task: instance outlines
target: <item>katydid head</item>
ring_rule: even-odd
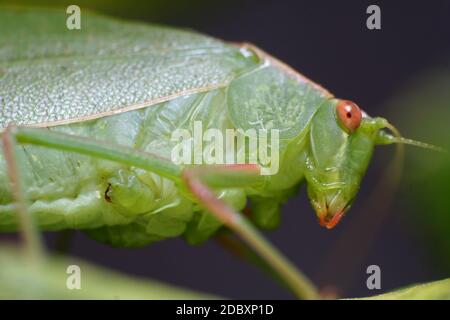
[[[370,119],[361,111],[357,105],[349,101],[332,99],[320,106],[312,121],[309,133],[309,141],[307,149],[305,177],[307,182],[308,195],[319,219],[320,224],[328,228],[333,228],[339,221],[351,205],[359,188],[360,183],[370,160],[373,150],[377,133],[384,124],[374,125],[381,120]]]
[[[434,149],[439,149],[433,146],[400,137],[396,129],[383,118],[372,118],[368,116],[353,102],[342,100],[332,99],[322,104],[312,119],[307,146],[305,161],[305,178],[307,182],[307,189],[308,195],[319,219],[320,224],[330,229],[336,225],[350,207],[357,194],[362,178],[365,173],[373,153],[374,146],[378,144],[403,143]],[[389,129],[393,134],[388,133],[382,129]]]

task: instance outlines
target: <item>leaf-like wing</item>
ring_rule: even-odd
[[[197,33],[164,27],[124,22],[89,14],[82,11],[81,30],[69,30],[66,26],[67,14],[63,11],[37,11],[0,9],[0,127],[4,127],[9,123],[43,126],[79,121],[139,108],[161,102],[183,94],[205,91],[225,85],[243,70],[255,66],[258,62],[239,48]]]

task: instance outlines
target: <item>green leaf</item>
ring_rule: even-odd
[[[210,299],[215,297],[165,284],[153,280],[133,278],[108,269],[95,266],[79,259],[54,256],[49,257],[40,265],[35,265],[26,257],[11,248],[1,247],[0,252],[0,299],[149,299],[153,300],[166,299]],[[69,265],[77,265],[80,269],[80,279],[81,289],[69,290],[66,285],[66,281],[71,274],[66,273]]]
[[[442,280],[423,284],[414,285],[398,290],[391,292],[361,299],[368,300],[450,300],[450,278]]]

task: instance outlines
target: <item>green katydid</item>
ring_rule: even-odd
[[[269,228],[278,224],[280,206],[302,182],[306,181],[309,198],[321,224],[328,228],[333,228],[351,206],[376,144],[406,143],[433,148],[435,147],[402,138],[386,119],[369,117],[352,102],[334,98],[329,92],[256,47],[248,44],[230,44],[189,31],[121,22],[101,17],[85,15],[81,31],[68,31],[61,22],[64,12],[47,12],[0,10],[0,107],[0,125],[5,129],[3,137],[21,145],[16,151],[25,198],[29,201],[28,211],[42,230],[82,229],[96,239],[118,246],[141,246],[157,240],[182,235],[191,243],[198,243],[210,237],[224,224],[237,232],[289,282],[306,284],[296,292],[310,298],[316,295],[314,290],[277,251],[265,242],[247,219],[239,213],[250,199],[253,211],[249,218],[258,226]],[[207,128],[236,129],[236,138],[251,129],[260,131],[277,130],[279,169],[274,175],[261,175],[261,163],[193,166],[173,163],[171,153],[177,143],[170,136],[177,129],[191,130],[197,120]],[[14,200],[10,190],[5,158],[0,158],[0,231],[17,231]],[[244,153],[246,159],[250,157],[244,143],[224,153]]]

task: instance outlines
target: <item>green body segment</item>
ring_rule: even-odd
[[[84,15],[82,32],[72,32],[62,27],[64,14],[48,12],[37,15],[26,12],[0,11],[0,26],[2,30],[0,58],[1,117],[2,127],[9,123],[47,127],[52,130],[122,145],[153,153],[168,159],[176,143],[171,137],[174,130],[183,128],[192,131],[195,121],[201,121],[204,128],[246,130],[250,128],[267,130],[276,129],[280,131],[280,169],[276,175],[268,176],[265,184],[257,187],[215,190],[219,196],[237,210],[243,209],[248,198],[252,199],[255,221],[262,227],[274,227],[279,220],[279,206],[293,192],[304,177],[308,134],[312,119],[320,106],[333,107],[335,102],[326,91],[301,77],[292,74],[270,59],[248,48],[234,46],[196,33],[143,25],[120,23],[109,19]],[[31,211],[42,230],[58,230],[72,228],[86,230],[97,239],[119,246],[137,246],[168,237],[183,235],[192,243],[203,241],[220,228],[220,223],[202,210],[176,182],[151,172],[77,154],[33,146],[22,146],[19,151],[20,167]],[[5,163],[2,157],[0,165],[0,231],[12,231],[16,229],[15,211],[9,189]],[[59,41],[49,44],[52,33]],[[22,22],[17,30],[16,18]]]

